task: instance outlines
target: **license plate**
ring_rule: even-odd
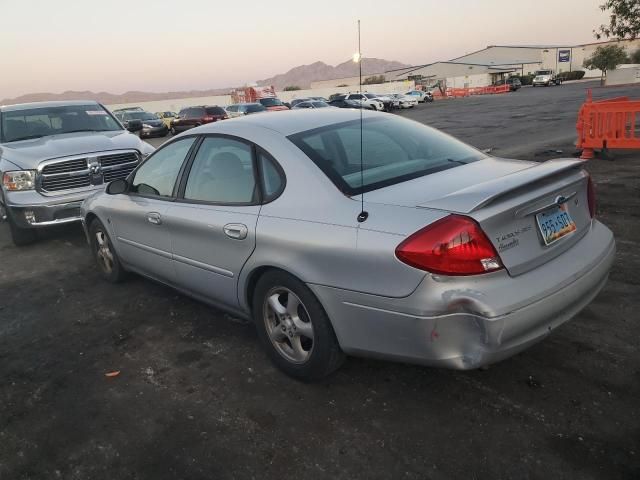
[[[575,223],[571,218],[567,210],[566,204],[554,207],[537,214],[536,219],[537,223],[545,245],[549,245],[563,237],[575,231],[576,227]]]

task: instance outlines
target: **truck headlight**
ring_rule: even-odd
[[[3,185],[7,191],[15,191],[32,190],[35,188],[36,172],[35,170],[26,170],[22,171],[11,171],[3,173]]]

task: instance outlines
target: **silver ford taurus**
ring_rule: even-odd
[[[253,320],[270,358],[289,375],[305,379],[319,378],[337,369],[347,354],[379,357],[458,369],[477,368],[511,356],[538,341],[582,310],[604,286],[616,249],[611,231],[595,219],[595,201],[592,183],[580,160],[562,159],[539,163],[490,157],[432,128],[384,113],[354,111],[337,108],[250,116],[199,127],[176,137],[156,151],[125,180],[116,180],[83,203],[82,215],[88,239],[102,274],[110,281],[120,281],[128,270],[155,279],[194,297]]]

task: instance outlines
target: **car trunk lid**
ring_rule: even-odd
[[[478,221],[498,252],[504,265],[512,276],[519,275],[553,259],[578,241],[588,230],[591,223],[587,195],[588,175],[581,168],[582,162],[574,159],[558,159],[543,163],[527,162],[489,158],[474,163],[454,168],[397,185],[365,194],[366,201],[441,210],[452,213],[468,215]],[[576,227],[568,226],[563,236],[547,244],[544,240],[536,217],[543,213],[557,212],[559,208],[566,212]],[[548,216],[540,217],[543,222],[553,218]]]

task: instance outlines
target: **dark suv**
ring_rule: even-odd
[[[177,117],[171,121],[171,133],[176,134],[189,129],[208,123],[210,123],[228,118],[227,112],[222,107],[216,106],[197,106],[181,109]]]

